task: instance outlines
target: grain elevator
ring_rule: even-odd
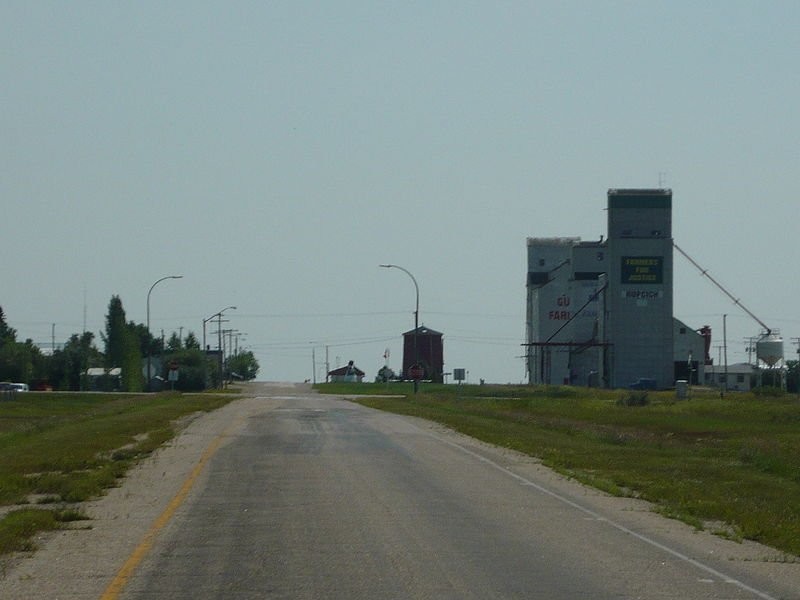
[[[642,379],[660,388],[672,386],[674,377],[673,310],[673,261],[671,220],[672,192],[664,189],[610,189],[607,195],[607,238],[596,241],[583,241],[576,237],[550,238],[529,238],[527,242],[528,257],[526,322],[528,378],[531,383],[586,385],[621,388]]]

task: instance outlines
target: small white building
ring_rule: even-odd
[[[704,382],[706,386],[721,388],[733,391],[750,391],[751,387],[751,383],[756,372],[755,368],[750,363],[737,363],[726,366],[722,365],[706,366]]]

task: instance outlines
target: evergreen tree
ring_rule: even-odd
[[[16,330],[8,326],[5,315],[1,306],[0,307],[0,347],[2,347],[5,343],[10,342],[16,342]]]
[[[194,333],[190,331],[186,337],[184,341],[184,349],[200,349],[200,343]]]
[[[139,332],[141,326],[126,322],[126,316],[120,297],[114,294],[110,301],[106,321],[106,333],[102,336],[105,343],[105,360],[106,368],[120,367],[122,371],[121,378],[123,391],[142,391],[142,364],[141,339]]]
[[[166,347],[167,352],[174,352],[178,351],[182,349],[182,343],[180,338],[176,332],[173,332],[167,342]]]
[[[125,312],[120,297],[114,294],[109,303],[106,321],[105,333],[102,337],[105,345],[105,364],[106,368],[121,367],[125,359],[126,347],[126,339],[129,334]]]
[[[30,339],[25,344],[16,342],[16,331],[7,324],[4,312],[0,306],[0,380],[5,380],[17,382],[29,382],[32,376],[33,366],[32,350],[34,346]]]

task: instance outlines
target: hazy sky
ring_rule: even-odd
[[[524,380],[526,237],[572,236],[595,240],[606,233],[606,192],[610,187],[672,187],[674,240],[762,320],[785,336],[787,358],[796,358],[800,288],[798,176],[800,172],[800,3],[795,1],[535,2],[39,2],[1,0],[0,10],[0,191],[3,218],[0,305],[19,336],[49,347],[54,324],[57,345],[85,327],[99,336],[112,294],[120,295],[129,320],[145,323],[147,291],[160,277],[179,273],[185,278],[161,282],[151,293],[151,330],[202,334],[202,320],[231,304],[227,326],[243,333],[239,345],[253,351],[262,365],[259,379],[298,380],[312,378],[312,347],[321,379],[327,344],[331,369],[352,359],[373,379],[388,347],[392,368],[401,366],[401,333],[413,328],[414,286],[405,272],[377,267],[392,262],[411,270],[420,285],[420,322],[444,333],[446,370],[466,368],[470,381],[519,382]],[[727,314],[728,362],[746,361],[745,339],[761,328],[676,252],[675,315],[693,327],[712,325],[715,345],[722,343],[722,315]]]

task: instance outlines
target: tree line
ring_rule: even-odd
[[[120,296],[113,295],[108,306],[104,330],[99,334],[103,350],[97,347],[94,332],[73,333],[62,347],[47,355],[30,339],[18,342],[16,330],[9,325],[2,307],[0,307],[0,381],[27,383],[33,389],[47,389],[71,391],[91,390],[139,392],[146,390],[146,358],[150,356],[155,375],[150,388],[172,387],[182,391],[196,391],[211,387],[221,387],[224,381],[233,379],[250,380],[256,377],[260,366],[251,351],[243,351],[226,357],[220,366],[219,353],[204,351],[194,333],[190,332],[183,339],[174,331],[165,343],[162,337],[152,336],[146,325],[127,320]],[[178,374],[177,380],[170,381],[170,371]]]

